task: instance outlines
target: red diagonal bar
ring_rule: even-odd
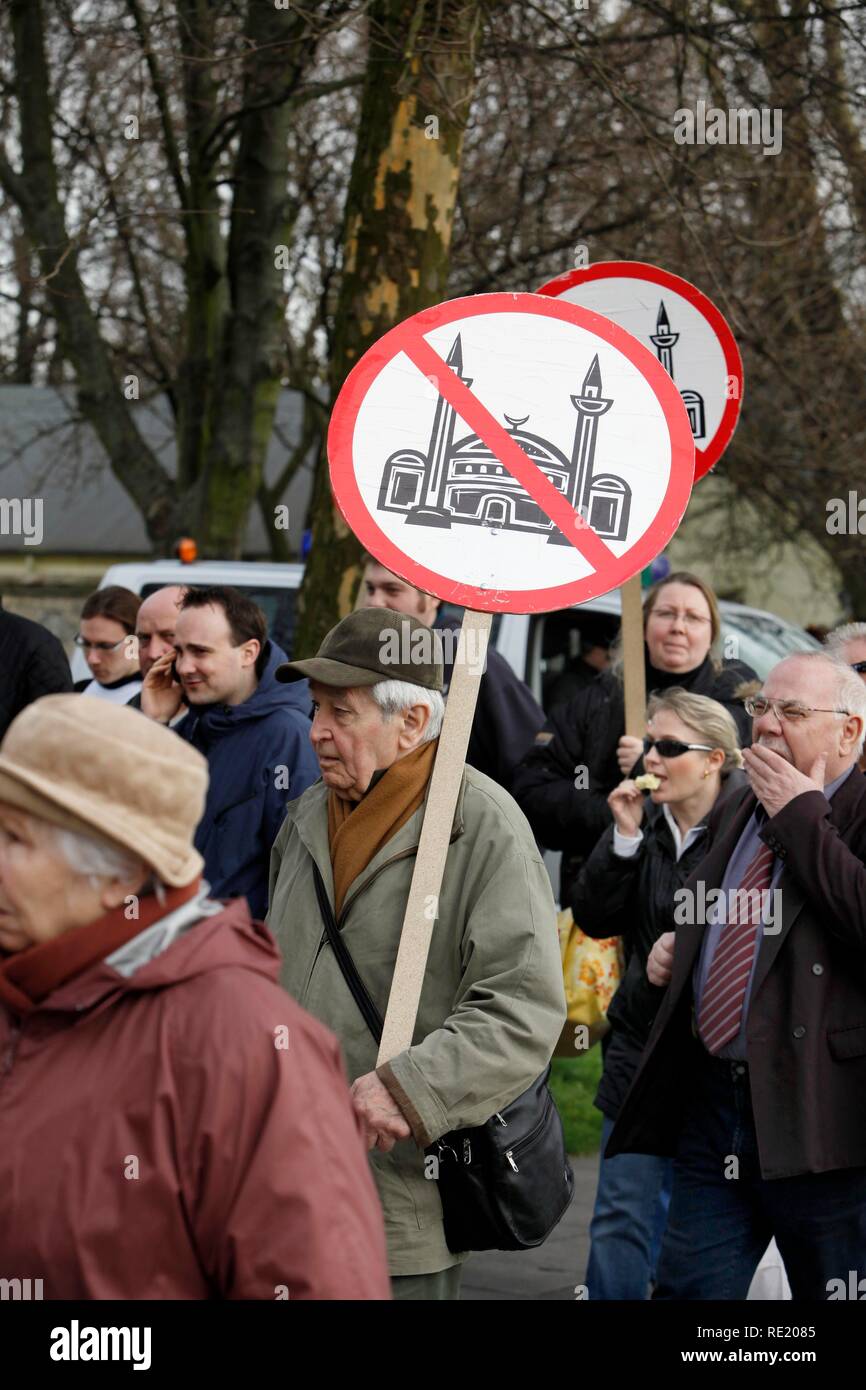
[[[420,336],[401,344],[402,350],[425,376],[435,378],[438,392],[457,412],[491,450],[497,458],[570,542],[596,570],[612,559],[613,553],[609,548],[532,462],[522,448],[468,388],[424,338]]]

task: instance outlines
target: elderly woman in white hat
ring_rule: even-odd
[[[0,746],[0,1211],[2,1276],[38,1281],[44,1298],[388,1298],[382,1218],[353,1116],[336,1041],[278,988],[279,954],[266,928],[251,921],[245,901],[210,902],[193,838],[207,788],[206,762],[194,749],[133,710],[67,694],[40,699],[15,718]]]

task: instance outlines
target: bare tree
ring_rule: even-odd
[[[341,22],[349,7],[335,0],[286,8],[249,1],[243,8],[229,0],[176,0],[172,5],[131,0],[85,23],[64,5],[51,14],[52,35],[81,88],[76,129],[63,123],[61,95],[52,84],[42,0],[13,0],[9,13],[13,41],[17,158],[0,154],[0,184],[16,205],[41,267],[40,285],[57,326],[63,356],[73,369],[80,411],[99,437],[113,471],[140,510],[153,543],[163,545],[182,528],[195,530],[206,554],[238,555],[250,504],[257,496],[284,367],[285,288],[282,261],[299,207],[288,189],[288,146],[293,124],[310,102],[355,80],[349,75],[319,84],[307,80],[319,42]],[[132,307],[131,351],[140,353],[156,389],[166,390],[177,417],[177,476],[171,477],[140,434],[121,382],[138,374],[135,358],[119,371],[127,325],[107,287],[119,271],[124,274]],[[125,188],[141,123],[138,114],[113,108],[114,130],[97,129],[97,96],[110,91],[110,74],[94,71],[94,45],[115,60],[118,92],[149,103],[158,161]],[[73,226],[60,195],[56,151],[61,144],[87,167],[78,182],[79,198],[91,198]],[[179,225],[173,260],[136,225],[151,218]],[[166,323],[160,321],[161,274],[184,309],[169,309]],[[153,209],[134,203],[144,184]],[[168,343],[180,328],[183,351]]]
[[[367,65],[358,123],[358,138],[346,199],[342,240],[342,271],[330,333],[329,380],[331,401],[363,352],[394,323],[445,297],[450,265],[450,246],[464,135],[475,86],[476,54],[483,11],[481,0],[445,0],[433,7],[420,0],[375,0],[369,7]],[[334,506],[329,487],[326,458],[322,457],[315,481],[311,513],[312,547],[301,592],[298,643],[312,650],[332,624],[350,610],[358,576],[359,545]]]

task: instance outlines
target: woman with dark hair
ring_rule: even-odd
[[[85,600],[80,617],[79,630],[73,641],[83,652],[92,676],[76,682],[74,688],[76,692],[124,705],[139,694],[142,686],[137,639],[135,635],[137,614],[141,603],[140,596],[122,586],[110,585],[96,591]]]
[[[562,851],[560,902],[566,906],[579,869],[612,819],[607,797],[624,775],[637,769],[642,749],[640,740],[626,736],[621,660],[614,659],[613,664],[566,704],[552,711],[534,746],[517,768],[511,790],[541,843],[548,849]],[[720,702],[733,715],[743,747],[750,742],[751,721],[745,713],[739,690],[757,674],[744,662],[716,658],[721,623],[715,595],[706,582],[691,572],[675,572],[649,590],[643,605],[647,694],[677,686]]]
[[[635,1073],[665,990],[648,982],[645,963],[657,938],[671,927],[676,906],[675,895],[707,852],[707,818],[715,805],[745,783],[737,728],[729,712],[716,701],[674,687],[650,700],[646,738],[642,745],[647,780],[655,784],[648,798],[631,777],[620,782],[607,799],[615,822],[602,836],[579,875],[569,901],[575,920],[590,937],[620,936],[627,955],[626,973],[607,1010],[609,1023],[603,1073],[594,1104],[604,1113],[598,1188],[591,1226],[591,1246],[586,1282],[590,1300],[646,1299],[654,1274],[669,1203],[671,1160],[654,1155],[626,1153],[607,1159],[603,1153],[623,1099]]]

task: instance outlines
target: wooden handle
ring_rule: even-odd
[[[442,728],[431,781],[388,1002],[377,1066],[411,1046],[433,929],[437,918],[441,886],[453,820],[490,632],[492,614],[466,610],[464,614]],[[471,670],[466,659],[467,632],[478,634],[470,650],[474,661]]]
[[[621,587],[622,619],[621,623],[622,649],[624,669],[625,733],[631,736],[642,738],[646,728],[646,686],[642,600],[640,574],[636,574]]]

